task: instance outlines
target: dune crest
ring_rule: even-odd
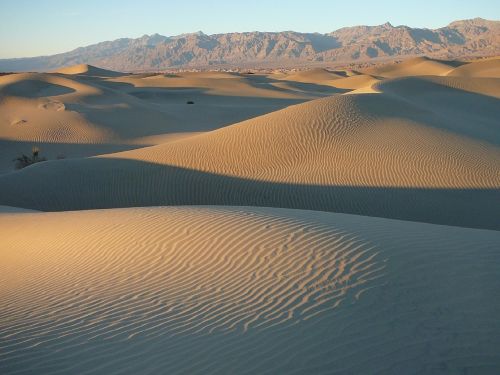
[[[438,75],[436,76],[446,75],[454,69],[453,65],[449,64],[445,61],[436,60],[425,57],[418,57],[416,58],[409,59],[397,64],[388,64],[378,67],[367,69],[364,72],[371,75],[387,78],[394,78],[406,76],[417,76]]]
[[[491,59],[486,59],[473,62],[460,66],[454,69],[447,74],[450,76],[473,77],[479,77],[500,78],[500,58],[493,58]]]
[[[72,157],[91,156],[166,142],[170,140],[214,129],[263,114],[300,102],[327,95],[328,93],[306,90],[302,87],[290,87],[284,90],[267,83],[272,79],[224,73],[185,73],[181,75],[164,75],[152,74],[132,75],[114,74],[84,65],[64,70],[67,74],[53,73],[29,73],[11,74],[0,77],[0,174],[13,170],[12,159],[17,155],[28,152],[35,142],[51,160],[62,154]],[[195,103],[195,107],[186,105],[188,101]]]
[[[104,77],[111,77],[122,76],[126,74],[124,73],[118,72],[110,70],[99,68],[91,65],[85,64],[81,64],[77,65],[71,66],[65,68],[61,68],[55,72],[68,75],[82,75]]]
[[[284,75],[281,79],[292,81],[307,83],[323,83],[332,80],[343,78],[343,76],[322,68],[317,68],[315,69],[311,69],[297,72],[290,74]]]

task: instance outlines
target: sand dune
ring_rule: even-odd
[[[382,373],[386,374],[459,373],[471,372],[492,373],[500,371],[498,351],[500,333],[496,318],[499,313],[497,269],[500,233],[319,212],[262,208],[200,207],[108,210],[59,213],[1,213],[0,222],[3,251],[0,267],[0,372],[12,374],[39,373],[270,373]]]
[[[437,99],[440,104],[448,99],[448,106],[459,106],[452,101],[455,99],[454,95],[461,95],[464,91],[477,94],[483,96],[491,96],[496,98],[500,98],[500,79],[483,77],[466,78],[457,76],[453,77],[426,76],[424,77],[404,77],[397,79],[375,82],[373,88],[378,91],[390,92],[394,92],[396,87],[400,88],[396,93],[407,96],[410,100],[423,99],[431,99],[427,101],[430,103]],[[493,102],[484,98],[472,96],[467,96],[467,99],[472,101],[469,105],[475,109],[480,100],[484,100],[487,104]],[[484,117],[488,117],[488,112],[486,112]],[[442,109],[438,107],[435,112]],[[480,113],[473,113],[476,115]]]
[[[468,77],[477,77],[500,78],[500,58],[496,57],[469,62],[435,60],[425,57],[412,58],[396,64],[387,64],[377,67],[365,69],[364,73],[375,76],[386,78],[393,78],[409,76],[445,76]]]
[[[168,116],[152,109],[148,114],[148,107],[135,98],[127,96],[99,85],[99,81],[81,81],[51,74],[38,74],[28,73],[0,77],[0,105],[2,117],[0,138],[7,140],[59,143],[93,143],[116,142],[135,135],[146,135],[154,131],[159,132],[165,130],[165,125],[161,126],[161,122],[168,124]],[[135,130],[137,118],[147,115],[151,122],[144,125],[140,132]]]
[[[479,94],[482,81],[474,81],[472,85],[454,77],[442,77],[436,80],[415,77],[385,81],[377,86],[379,94],[339,95],[311,101],[214,131],[159,145],[87,159],[49,162],[0,178],[0,204],[47,210],[58,210],[181,204],[219,204],[268,206],[313,209],[482,228],[498,228],[496,200],[500,186],[498,167],[500,160],[500,139],[496,119],[500,114],[497,98]],[[475,94],[457,87],[475,87]],[[381,201],[373,202],[374,196],[379,196]],[[41,176],[53,176],[48,181]],[[484,84],[486,92],[492,88]],[[57,189],[64,182],[65,189]]]
[[[224,175],[274,182],[373,186],[419,187],[438,188],[481,188],[498,187],[499,182],[494,173],[500,154],[495,146],[500,140],[490,137],[488,126],[478,129],[478,124],[467,124],[475,129],[476,135],[465,134],[455,122],[460,122],[458,114],[446,121],[433,118],[432,113],[421,114],[419,107],[389,95],[359,95],[355,96],[338,96],[312,101],[182,141],[106,156],[116,158],[137,160],[192,169]],[[495,100],[485,100],[479,103],[491,113],[500,113]],[[412,79],[405,83],[397,82],[406,88],[415,83]],[[380,160],[379,169],[371,163],[375,157]],[[462,95],[467,99],[466,94],[450,90],[452,95]],[[405,161],[403,154],[412,155],[412,161]],[[382,172],[387,168],[394,170],[390,174]],[[484,121],[492,127],[494,121]],[[455,104],[452,109],[462,112]],[[463,162],[456,166],[457,157]],[[444,101],[436,105],[444,106]]]
[[[144,77],[134,75],[117,78],[110,81],[112,82],[132,84],[134,88],[165,88],[190,90],[194,95],[197,92],[204,92],[211,95],[222,96],[256,97],[286,99],[304,99],[303,93],[292,91],[284,91],[274,90],[268,85],[253,83],[261,77],[259,76],[255,77],[221,72],[205,72],[195,73],[186,72],[170,75],[156,75]],[[133,89],[132,93],[140,90]],[[260,83],[266,83],[266,79],[265,81]]]
[[[388,64],[373,68],[366,69],[364,72],[371,75],[387,78],[394,78],[408,76],[445,75],[453,70],[455,66],[445,61],[434,60],[426,57],[419,57],[417,58],[409,59],[397,64]]]
[[[52,158],[62,154],[70,158],[95,155],[162,143],[188,135],[212,130],[271,112],[289,105],[324,96],[349,91],[356,94],[376,92],[378,79],[372,76],[360,74],[344,77],[340,73],[317,69],[285,75],[286,81],[280,74],[262,75],[245,75],[215,72],[193,73],[181,73],[174,75],[145,74],[139,75],[124,75],[85,65],[80,65],[60,70],[66,74],[14,74],[0,77],[0,141],[2,145],[0,165],[0,173],[13,169],[12,159],[21,153],[27,153],[35,143],[44,147],[43,151]],[[382,68],[391,71],[396,70],[398,76],[421,70],[425,75],[436,71],[436,66],[446,65],[446,69],[453,65],[422,58]],[[478,78],[458,77],[454,87],[486,95],[498,97],[498,83],[490,78],[484,78],[480,83]],[[458,76],[461,70],[484,71],[481,75],[494,74],[494,67],[498,60],[493,59],[472,63],[453,69],[449,74]],[[72,153],[70,144],[80,145]],[[195,106],[187,106],[186,101],[193,101]]]
[[[276,110],[292,104],[326,95],[315,91],[313,87],[279,89],[268,83],[269,79],[254,77],[249,78],[232,74],[212,73],[186,73],[182,76],[173,77],[161,75],[129,75],[101,70],[86,64],[61,70],[66,74],[37,74],[31,73],[13,74],[0,77],[0,141],[3,145],[0,151],[0,171],[13,170],[12,159],[21,153],[29,153],[34,143],[44,146],[43,152],[47,155],[64,154],[68,157],[90,156],[164,142],[185,135],[214,129]],[[76,147],[77,152],[71,152],[68,144],[88,145]],[[185,104],[190,100],[195,102],[195,107]]]
[[[138,142],[135,137],[142,137],[147,135],[162,134],[171,130],[176,131],[173,124],[177,122],[173,117],[155,109],[135,98],[107,88],[100,85],[100,79],[89,78],[83,79],[51,74],[39,74],[23,73],[0,77],[0,171],[5,172],[13,169],[12,159],[24,153],[28,154],[33,146],[40,146],[43,154],[51,158],[61,155],[68,157],[82,157],[128,149]],[[136,124],[140,119],[151,120],[139,128]]]
[[[343,78],[340,78],[334,81],[329,82],[329,85],[333,86],[337,88],[354,90],[365,89],[370,89],[372,85],[378,82],[379,80],[372,76],[364,74],[358,74],[360,75],[355,75]]]
[[[500,58],[496,58],[490,59],[481,60],[463,65],[456,68],[447,74],[451,76],[472,77],[481,77],[500,78]]]
[[[112,77],[123,76],[125,73],[117,72],[100,68],[91,65],[85,64],[79,64],[81,65],[76,65],[60,69],[56,72],[58,73],[70,75],[83,75],[103,77]]]
[[[293,81],[307,83],[316,83],[321,84],[325,82],[341,78],[343,78],[343,76],[327,70],[325,69],[317,68],[315,69],[311,69],[297,72],[289,74],[283,75],[282,79],[289,81]]]
[[[380,80],[370,74],[361,74],[357,72],[348,70],[344,71],[330,71],[323,69],[312,69],[289,74],[279,74],[273,77],[277,79],[287,82],[312,83],[320,85],[324,87],[330,87],[345,90],[343,91],[357,90],[357,92],[353,91],[352,93],[369,92],[373,92],[370,87]]]

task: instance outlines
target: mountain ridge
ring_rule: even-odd
[[[238,32],[207,35],[201,31],[169,37],[158,34],[144,35],[138,38],[122,38],[77,48],[71,51],[55,55],[24,58],[0,59],[0,71],[47,71],[80,64],[91,64],[101,68],[122,71],[150,71],[180,68],[254,67],[271,66],[275,67],[305,64],[327,64],[360,63],[381,60],[420,56],[430,56],[436,58],[454,59],[500,55],[500,21],[491,21],[480,18],[474,19],[454,21],[447,26],[438,29],[412,28],[404,25],[394,26],[389,22],[381,25],[344,27],[329,33],[303,33],[292,31],[270,32]]]

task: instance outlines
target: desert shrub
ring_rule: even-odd
[[[21,169],[33,164],[40,162],[46,161],[47,159],[39,155],[40,151],[38,147],[33,147],[31,156],[30,156],[23,154],[13,160],[17,163],[15,165],[16,169]]]

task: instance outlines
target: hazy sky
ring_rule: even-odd
[[[478,17],[500,20],[500,0],[422,0],[418,1],[392,0],[350,0],[338,1],[334,0],[266,1],[257,0],[241,2],[234,0],[205,1],[101,0],[72,1],[66,0],[0,0],[0,58],[35,56],[69,51],[77,47],[122,37],[135,37],[156,33],[169,36],[201,30],[208,34],[237,31],[276,31],[291,30],[305,32],[329,32],[342,27],[364,24],[373,25],[389,22],[396,26],[402,24],[414,27],[436,28],[445,26],[453,20]]]

